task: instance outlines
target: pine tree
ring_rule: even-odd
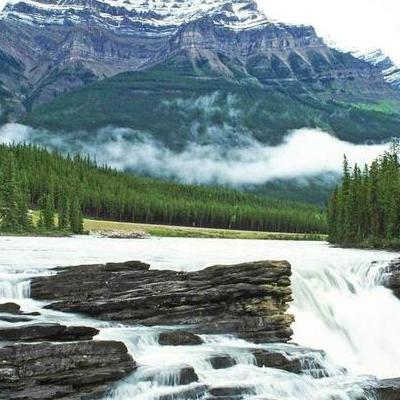
[[[83,219],[79,199],[77,195],[75,195],[72,200],[71,204],[70,213],[71,229],[73,233],[78,234],[82,234],[83,232]]]
[[[41,203],[40,215],[39,222],[38,226],[43,228],[47,230],[53,230],[55,227],[54,219],[55,215],[54,200],[53,195],[52,193],[48,193],[42,198]]]
[[[28,197],[26,193],[25,194],[23,190],[20,190],[18,197],[17,206],[17,215],[18,223],[21,228],[23,232],[28,232],[33,231],[34,227],[31,215],[29,214],[28,203]]]
[[[66,230],[70,228],[71,225],[70,220],[70,213],[68,197],[63,193],[60,194],[61,197],[59,201],[60,205],[59,204],[58,217],[58,228],[62,230]]]

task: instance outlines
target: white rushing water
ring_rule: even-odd
[[[0,303],[9,300],[18,302],[25,311],[39,311],[43,314],[36,321],[55,321],[73,325],[95,326],[101,329],[100,339],[109,338],[123,341],[140,366],[137,372],[125,380],[107,396],[107,400],[152,400],[177,392],[177,398],[196,398],[195,394],[203,387],[249,387],[249,398],[265,398],[288,400],[355,400],[362,391],[360,385],[368,379],[362,375],[385,377],[400,376],[398,333],[400,329],[400,301],[388,290],[381,286],[379,280],[381,267],[397,255],[389,252],[330,248],[326,243],[312,242],[188,239],[119,240],[86,237],[64,238],[2,238],[0,240]],[[316,362],[323,366],[327,376],[322,379],[315,379],[310,374],[296,375],[268,368],[257,368],[248,349],[258,347],[230,336],[204,336],[205,345],[188,347],[158,346],[157,338],[161,328],[128,327],[48,310],[41,309],[43,303],[29,299],[29,280],[32,276],[50,274],[52,267],[111,261],[135,260],[151,263],[152,268],[192,271],[216,264],[228,264],[267,259],[286,259],[293,265],[293,304],[290,310],[296,316],[294,342],[304,346],[325,350],[328,356],[314,355]],[[193,366],[201,382],[184,387],[175,385],[180,368]],[[216,370],[211,367],[210,356],[228,354],[237,361],[237,365],[228,369]],[[287,353],[299,352],[293,345],[278,345],[278,349]],[[337,366],[345,366],[348,372]],[[192,394],[183,394],[186,389]]]

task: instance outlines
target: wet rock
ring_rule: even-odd
[[[189,366],[171,366],[166,370],[163,368],[146,371],[145,374],[142,370],[140,377],[140,382],[158,382],[161,380],[165,383],[166,375],[167,371],[169,385],[176,387],[176,385],[183,386],[198,382],[199,380],[198,376],[193,367]]]
[[[99,333],[97,329],[89,327],[75,326],[66,326],[55,323],[53,324],[48,323],[44,324],[33,324],[11,327],[0,327],[0,341],[13,341],[17,342],[19,341],[23,342],[40,341],[48,340],[61,342],[66,341],[89,340]]]
[[[20,313],[20,305],[19,305],[15,303],[9,302],[10,303],[6,303],[0,304],[0,313],[3,313],[16,314]]]
[[[199,380],[198,376],[195,371],[193,367],[186,367],[180,370],[178,384],[181,385],[188,385],[195,382],[198,382]]]
[[[366,388],[366,392],[375,396],[376,400],[400,400],[400,378],[395,378],[393,379],[388,379],[378,380],[370,383],[370,385]]]
[[[288,372],[299,374],[300,373],[305,373],[317,379],[328,376],[328,372],[323,365],[323,360],[326,356],[324,352],[320,350],[316,350],[295,345],[284,345],[279,348],[262,349],[262,348],[254,349],[250,350],[254,358],[255,364],[259,367],[271,368],[284,370]]]
[[[16,345],[0,348],[0,384],[1,392],[0,398],[14,399],[50,399],[62,397],[61,395],[70,395],[72,399],[81,399],[81,394],[96,394],[104,393],[104,385],[124,376],[135,368],[135,364],[128,354],[125,346],[118,342],[93,341],[62,344],[43,343],[28,345]]]
[[[253,357],[254,355],[256,365],[259,367],[273,368],[285,370],[289,372],[298,373],[302,372],[302,367],[301,362],[299,358],[292,358],[286,354],[278,352],[274,352],[262,349],[259,349],[252,351]]]
[[[292,336],[291,324],[294,318],[287,311],[291,297],[290,277],[291,273],[290,264],[284,261],[262,261],[230,266],[215,266],[196,272],[189,273],[183,272],[150,270],[148,265],[135,261],[134,262],[71,267],[58,269],[58,274],[44,277],[36,277],[31,281],[32,298],[58,301],[47,307],[57,310],[71,312],[81,312],[99,319],[120,321],[126,324],[140,324],[148,326],[161,325],[188,325],[191,331],[199,333],[234,333],[240,337],[258,342],[287,342]]]
[[[225,399],[229,398],[230,399],[243,398],[243,396],[254,395],[256,394],[253,388],[249,387],[220,387],[218,388],[213,388],[209,390],[209,394],[211,395],[210,399],[221,399],[221,398]]]
[[[214,369],[224,369],[232,367],[236,365],[237,364],[235,360],[231,357],[227,355],[223,355],[221,356],[215,356],[213,357],[209,360],[211,364]]]
[[[72,400],[91,399],[98,398],[104,394],[112,383],[122,378],[135,369],[136,365],[127,351],[126,347],[123,343],[111,341],[85,341],[81,342],[54,344],[50,343],[20,344],[0,348],[0,400],[50,400],[62,398]]]
[[[203,344],[203,340],[198,336],[194,334],[189,332],[177,331],[171,332],[164,332],[160,333],[158,341],[160,345],[177,346],[188,346],[199,345]]]
[[[162,395],[157,399],[159,400],[177,400],[186,399],[190,400],[199,399],[203,398],[208,389],[206,385],[203,385],[199,384],[194,387],[183,387],[182,390],[176,391],[173,392],[173,393]]]
[[[29,313],[25,312],[22,312],[19,305],[15,303],[9,302],[10,303],[6,303],[0,304],[0,313],[4,313],[14,315],[36,316],[38,316],[41,314],[38,312],[33,312]]]
[[[384,270],[382,276],[383,285],[392,290],[396,297],[400,298],[400,258],[392,260]]]

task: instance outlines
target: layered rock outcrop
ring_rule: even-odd
[[[0,348],[0,400],[50,400],[63,398],[70,400],[91,399],[100,398],[110,387],[112,383],[122,378],[135,369],[136,365],[127,351],[126,347],[123,343],[111,341],[81,341],[69,343],[54,343],[16,344]]]
[[[149,265],[134,261],[125,263],[113,264],[85,265],[58,269],[58,273],[52,276],[33,278],[31,286],[32,296],[37,299],[56,300],[48,307],[56,310],[70,312],[79,312],[99,319],[121,321],[127,324],[140,324],[148,326],[161,325],[188,325],[195,333],[233,333],[243,338],[258,342],[286,342],[291,339],[292,331],[290,327],[294,317],[286,313],[291,297],[290,277],[291,268],[289,263],[282,261],[267,261],[248,263],[232,266],[215,266],[193,273],[151,270]]]

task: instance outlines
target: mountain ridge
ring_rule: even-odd
[[[51,110],[69,102],[67,93],[80,93],[81,89],[90,91],[93,84],[103,80],[111,89],[119,74],[136,74],[140,76],[141,72],[157,70],[156,79],[160,78],[160,69],[164,68],[164,78],[168,81],[165,90],[171,92],[181,77],[189,76],[195,90],[190,89],[190,101],[195,101],[205,93],[211,95],[221,89],[207,89],[206,80],[221,78],[225,99],[241,85],[242,111],[250,116],[257,94],[252,98],[251,91],[265,90],[263,96],[272,96],[277,102],[276,106],[270,104],[266,109],[270,115],[262,120],[269,135],[281,136],[284,130],[306,126],[323,128],[335,134],[346,135],[339,131],[348,124],[350,132],[356,123],[357,135],[349,133],[348,137],[359,141],[375,139],[369,132],[364,139],[360,133],[362,128],[377,129],[376,140],[398,135],[390,132],[399,120],[396,110],[400,100],[400,92],[396,92],[385,80],[379,66],[327,46],[311,26],[281,24],[269,20],[252,0],[217,1],[204,0],[201,4],[193,0],[173,1],[109,0],[70,0],[59,2],[48,0],[12,0],[1,13],[0,26],[3,36],[0,40],[0,103],[2,107],[2,121],[12,120],[32,122],[35,126],[65,130],[70,129],[68,121],[49,117]],[[146,103],[146,86],[130,95],[125,91],[126,101],[141,105]],[[290,98],[289,119],[303,113],[296,123],[281,123],[283,107]],[[110,106],[109,124],[125,124],[127,119],[116,110],[112,115]],[[90,104],[76,104],[80,110],[77,120],[90,118]],[[166,91],[153,107],[159,108],[169,95]],[[382,116],[380,106],[381,102],[389,104]],[[71,109],[59,110],[60,115],[71,115]],[[264,142],[274,142],[275,138],[262,135]],[[316,114],[319,110],[327,115],[321,118]],[[135,120],[126,126],[135,129]],[[245,123],[247,131],[255,124]],[[157,84],[164,90],[162,79]],[[173,116],[179,122],[180,113]],[[189,128],[181,119],[185,130]],[[102,99],[90,99],[98,103]]]

